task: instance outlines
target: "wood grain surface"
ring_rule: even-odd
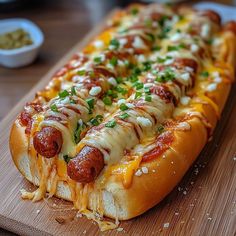
[[[121,223],[119,231],[115,230],[102,233],[99,232],[97,225],[85,218],[75,218],[75,211],[71,210],[71,204],[57,199],[46,200],[35,203],[21,199],[19,190],[23,188],[33,189],[33,186],[26,181],[15,168],[11,158],[8,143],[10,128],[12,123],[25,103],[33,98],[35,92],[46,84],[55,70],[67,61],[74,51],[82,47],[92,36],[97,34],[100,29],[97,27],[89,36],[68,53],[17,105],[0,124],[0,147],[1,151],[0,156],[1,161],[0,168],[0,226],[21,235],[115,235],[209,235],[235,235],[236,231],[236,121],[236,87],[234,85],[220,121],[215,131],[213,140],[207,144],[196,162],[186,175],[178,186],[161,203],[144,214],[134,219],[127,221]]]

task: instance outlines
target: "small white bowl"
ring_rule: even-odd
[[[36,57],[41,46],[43,44],[44,38],[42,31],[32,22],[28,20],[19,18],[16,18],[12,19],[0,20],[0,34],[5,34],[5,33],[13,31],[19,28],[23,29],[30,34],[30,36],[33,42],[33,44],[25,46],[20,48],[7,50],[3,49],[0,49],[0,64],[7,67],[11,68],[15,68],[25,66],[33,62]]]

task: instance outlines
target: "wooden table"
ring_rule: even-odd
[[[6,115],[17,102],[21,98],[30,90],[33,85],[37,83],[44,74],[77,42],[107,14],[113,7],[118,5],[117,1],[95,0],[84,1],[82,0],[72,0],[68,1],[64,0],[58,0],[56,1],[44,2],[20,9],[13,12],[0,12],[0,19],[16,17],[28,18],[36,23],[42,30],[45,36],[45,42],[36,61],[32,65],[18,69],[9,69],[0,67],[0,120]],[[14,235],[14,234],[0,229],[0,235]],[[217,1],[220,2],[229,3],[232,1]],[[125,5],[120,0],[119,4]]]

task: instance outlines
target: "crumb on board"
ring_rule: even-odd
[[[168,228],[170,224],[169,222],[165,223],[163,225],[164,228]]]
[[[40,212],[39,208],[36,212],[36,214],[39,214]]]
[[[116,229],[118,230],[116,231],[120,232],[124,230],[122,227],[120,227]]]

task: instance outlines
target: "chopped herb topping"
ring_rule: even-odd
[[[102,115],[98,115],[95,117],[90,119],[89,122],[94,126],[98,126],[103,120],[103,116]]]
[[[56,104],[52,104],[50,107],[51,110],[55,112],[59,112],[57,107]]]
[[[138,15],[136,14],[140,11],[136,8],[132,8],[131,11],[132,16],[133,15]]]
[[[165,69],[165,70],[158,75],[156,79],[157,82],[167,82],[173,80],[175,77],[175,75],[172,69],[168,67],[166,68]]]
[[[77,124],[77,127],[74,133],[74,140],[76,144],[80,142],[79,141],[81,140],[81,138],[80,136],[82,131],[85,127],[85,125],[82,121],[82,124],[80,123]]]
[[[124,80],[120,77],[117,77],[116,79],[117,83],[122,83],[123,81]]]
[[[84,70],[81,70],[77,71],[77,74],[81,76],[84,75],[85,75],[86,71]]]
[[[124,103],[123,102],[120,106],[120,110],[123,111],[128,110],[130,108]]]
[[[183,44],[176,45],[178,46],[173,46],[169,45],[167,48],[168,51],[176,51],[182,48],[185,48],[186,46],[186,45],[182,43]]]
[[[115,67],[117,65],[118,61],[118,59],[117,58],[113,56],[110,61],[110,64]]]
[[[151,42],[154,42],[155,41],[155,37],[154,34],[150,33],[147,33],[146,35]]]
[[[59,96],[60,98],[64,98],[68,96],[69,96],[69,92],[66,90],[62,90],[64,91],[59,92]]]
[[[149,61],[145,61],[147,62],[143,62],[143,70],[145,71],[149,71],[151,68],[151,62]]]
[[[212,45],[214,40],[215,39],[210,38],[212,39],[207,40],[207,44],[210,45]]]
[[[72,158],[67,155],[65,155],[63,156],[65,163],[66,161],[67,165]]]
[[[209,72],[207,71],[203,71],[203,73],[202,71],[200,75],[203,77],[208,77],[209,76]]]
[[[108,122],[105,124],[105,127],[112,128],[114,128],[116,125],[117,124],[115,120],[112,120]]]
[[[136,99],[142,96],[142,92],[137,91],[135,94],[135,99]]]
[[[151,50],[154,51],[160,51],[161,49],[161,47],[159,46],[154,46],[154,48],[153,46]]]
[[[145,95],[145,101],[151,102],[152,101],[152,97],[149,95]]]
[[[134,83],[133,86],[134,87],[138,90],[142,89],[144,86],[145,85],[141,82],[138,81]]]
[[[103,102],[104,104],[109,106],[112,105],[112,101],[110,97],[107,96],[103,98]]]
[[[72,86],[71,89],[71,95],[76,95],[76,90],[75,86]]]
[[[159,125],[157,128],[157,131],[159,134],[163,132],[164,130],[164,126],[163,125]]]
[[[113,98],[117,98],[118,97],[117,93],[113,90],[112,91],[111,89],[107,91],[106,94],[107,95]]]
[[[128,118],[130,115],[128,113],[124,113],[120,115],[119,118],[123,119],[123,120]]]
[[[146,19],[144,22],[145,26],[150,27],[152,27],[152,20],[150,19]]]
[[[118,49],[120,45],[119,41],[116,39],[112,39],[110,42],[111,47],[112,46],[116,49]]]
[[[160,20],[158,22],[161,27],[163,27],[165,23],[166,20],[168,20],[168,17],[166,16],[162,16]]]
[[[116,87],[117,92],[122,94],[123,95],[127,94],[128,93],[127,89],[123,88],[119,86]]]
[[[95,56],[94,61],[96,64],[100,64],[102,62],[102,58],[100,57],[96,57]]]
[[[152,94],[150,92],[150,88],[148,87],[144,87],[144,90],[145,94]]]
[[[93,98],[90,98],[86,99],[86,101],[89,107],[89,114],[93,113],[92,112],[93,107],[94,109],[94,105],[95,99]]]

